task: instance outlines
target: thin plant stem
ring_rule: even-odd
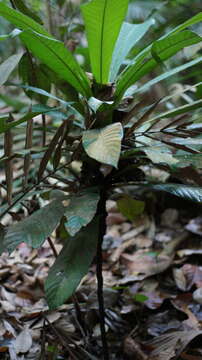
[[[104,188],[101,192],[101,194],[100,201],[98,207],[98,214],[100,218],[99,227],[99,231],[97,249],[96,264],[97,286],[97,294],[99,306],[99,310],[100,326],[101,334],[103,349],[103,356],[104,360],[109,360],[109,353],[107,341],[106,337],[105,324],[105,309],[104,304],[103,287],[102,262],[102,245],[104,236],[106,233],[106,219],[107,215],[106,208],[106,193]]]

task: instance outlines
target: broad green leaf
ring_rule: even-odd
[[[132,198],[128,195],[125,195],[117,201],[117,205],[120,212],[127,218],[131,221],[134,221],[135,218],[143,213],[145,205],[143,201],[136,200]]]
[[[10,226],[7,231],[5,236],[3,242],[2,250],[12,252],[20,243],[25,242],[34,248],[39,248],[49,235],[50,236],[55,229],[63,215],[65,209],[61,201],[55,200],[54,201],[33,213],[32,215],[16,224]]]
[[[68,239],[64,247],[49,272],[48,277],[45,283],[45,291],[49,307],[51,309],[55,308],[63,304],[73,293],[76,289],[80,282],[87,272],[94,256],[96,252],[98,232],[98,220],[94,219],[87,227],[81,229],[79,233],[74,237]]]
[[[123,71],[118,79],[117,84],[117,88],[115,93],[115,97],[119,100],[126,90],[137,81],[147,74],[152,70],[160,63],[165,61],[174,55],[185,47],[200,42],[202,38],[196,34],[188,30],[186,30],[180,33],[171,34],[163,39],[153,42],[152,46],[146,51],[144,51],[140,54],[134,59],[132,64]]]
[[[117,3],[117,0],[93,0],[86,4],[81,7],[85,23],[89,48],[92,71],[97,82],[97,83],[104,84],[108,82],[109,78],[109,74],[113,51],[117,39],[124,19],[127,11],[128,5],[128,0],[122,0]]]
[[[124,60],[128,54],[129,52],[135,45],[145,34],[151,26],[155,23],[155,19],[150,19],[141,24],[132,24],[124,22],[121,29],[113,54],[112,61],[110,69],[110,82],[114,82],[121,66]]]
[[[15,69],[19,62],[23,54],[24,53],[19,53],[21,54],[16,54],[11,56],[1,64],[0,65],[0,86],[2,86],[7,80],[14,69]]]
[[[65,218],[66,216],[67,220],[65,223],[65,227],[68,232],[71,236],[74,236],[82,227],[87,225],[93,218],[96,212],[99,199],[99,197],[98,193],[89,190],[79,195],[71,197],[70,202],[70,204],[66,207],[65,214]]]
[[[45,64],[56,73],[57,73],[60,78],[67,81],[69,83],[79,92],[85,96],[90,97],[91,93],[89,82],[85,73],[81,68],[73,56],[71,52],[66,49],[63,43],[55,39],[41,35],[31,31],[25,31],[20,34],[21,41],[22,40],[29,50]]]
[[[13,2],[16,8],[22,13],[28,16],[37,22],[37,23],[42,24],[43,24],[41,20],[37,14],[36,14],[26,6],[25,1],[19,0],[13,0]]]
[[[117,167],[120,155],[121,147],[121,142],[123,135],[123,131],[121,123],[115,123],[100,129],[96,129],[85,131],[82,138],[83,146],[88,156],[98,161],[99,162]]]
[[[11,23],[20,29],[25,30],[30,29],[44,35],[51,37],[51,36],[45,29],[45,28],[35,21],[34,20],[18,11],[15,10],[9,7],[2,1],[0,3],[0,16],[2,16]]]
[[[185,199],[197,202],[202,202],[202,187],[197,187],[179,184],[156,184],[158,185],[153,185],[149,187],[154,190],[167,192],[179,197],[185,198]]]
[[[158,83],[170,77],[195,65],[201,62],[202,62],[202,56],[200,56],[195,59],[184,64],[176,67],[173,69],[169,70],[149,81],[145,83],[146,84],[142,86],[133,91],[133,95],[138,93],[142,93],[148,91],[150,87],[157,83]]]

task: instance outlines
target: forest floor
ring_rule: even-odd
[[[150,215],[148,211],[131,223],[118,212],[115,201],[108,201],[107,233],[103,245],[103,261],[104,294],[106,318],[106,332],[110,356],[110,360],[168,360],[172,359],[189,360],[202,360],[202,267],[200,263],[202,255],[202,214],[199,206],[173,198],[169,201],[162,200],[156,203]],[[0,258],[0,359],[23,360],[30,359],[67,360],[102,359],[102,347],[99,324],[99,316],[96,292],[96,265],[92,264],[90,271],[82,281],[74,297],[57,310],[49,311],[44,295],[44,280],[55,258],[47,241],[40,250],[32,249],[23,243],[10,256],[3,254]],[[59,241],[54,240],[55,248],[58,253],[63,246]]]

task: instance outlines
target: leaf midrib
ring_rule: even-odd
[[[39,33],[39,36],[36,35],[37,39],[46,47],[47,47],[48,50],[55,55],[58,60],[62,62],[65,67],[69,70],[75,80],[78,81],[78,82],[83,90],[84,90],[84,95],[86,92],[85,86],[84,88],[82,81],[81,83],[80,78],[77,77],[72,70],[71,67],[68,66],[68,63],[67,65],[59,55],[58,57],[58,54],[52,49],[47,45],[49,44],[44,43]],[[53,38],[50,38],[50,40],[56,41],[58,41]],[[32,33],[35,35],[35,32]]]
[[[107,4],[106,0],[105,1],[103,12],[102,21],[101,38],[101,42],[100,57],[101,57],[100,62],[100,78],[102,84],[103,82],[103,52],[104,36],[105,24],[105,20]]]
[[[144,65],[149,63],[150,62],[155,61],[158,65],[158,63],[154,57],[153,56],[146,62],[147,63],[142,64],[144,67]],[[171,47],[169,46],[168,46],[163,49],[163,50],[159,52],[159,55],[163,55],[161,54],[165,52]],[[187,39],[184,39],[182,40],[172,46],[174,47],[179,44],[184,42]],[[125,84],[126,88],[128,88],[128,85],[130,81],[130,77]],[[196,36],[197,35],[193,33],[193,37],[189,37],[191,38],[188,40],[194,39]],[[139,71],[143,69],[138,68],[136,72],[133,75],[133,76],[139,72]],[[141,65],[141,64],[142,59],[139,59],[139,65]],[[152,54],[152,46],[150,50],[152,56]],[[167,59],[163,60],[161,61],[166,61]],[[120,91],[119,91],[118,96],[119,98],[119,95]],[[172,55],[171,56],[171,57],[175,55],[174,54]],[[129,68],[128,71],[129,73]],[[142,55],[144,55],[143,53]],[[138,62],[138,59],[137,60]],[[137,64],[138,66],[138,63]]]

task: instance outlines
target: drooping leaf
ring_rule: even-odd
[[[89,48],[92,71],[97,82],[97,83],[104,84],[108,82],[109,78],[109,73],[112,56],[115,44],[118,37],[121,26],[127,11],[128,5],[128,0],[123,0],[119,2],[117,7],[117,0],[93,0],[86,4],[81,7],[85,23]]]
[[[55,39],[27,30],[21,33],[20,37],[30,51],[52,70],[59,75],[61,79],[65,80],[73,86],[79,92],[85,96],[90,97],[91,93],[89,82],[86,75],[77,62],[73,56],[71,52],[66,49],[63,43]]]
[[[127,195],[125,195],[117,201],[118,208],[121,213],[127,218],[131,221],[134,221],[135,218],[143,213],[145,205],[143,201],[141,201],[134,199]]]
[[[185,199],[197,202],[202,202],[202,188],[193,186],[178,184],[155,184],[157,185],[153,185],[150,187],[154,190],[160,191],[164,191],[172,194],[179,197],[185,198]]]
[[[19,53],[21,54],[16,54],[11,56],[1,64],[0,65],[0,86],[2,86],[8,79],[13,70],[15,69],[19,62],[23,54],[24,53]]]
[[[8,250],[10,254],[20,243],[25,242],[34,248],[40,247],[47,237],[54,231],[56,227],[63,215],[65,210],[64,206],[60,200],[53,200],[51,203],[38,210],[31,215],[25,219],[9,227],[5,235],[1,249],[4,251]]]
[[[121,142],[123,135],[123,131],[121,123],[115,123],[104,128],[89,130],[84,132],[82,140],[84,149],[89,156],[90,157],[102,163],[110,165],[117,167],[120,155],[121,147]]]
[[[198,101],[193,101],[193,103],[184,105],[176,108],[172,110],[170,110],[164,113],[159,114],[161,115],[156,115],[156,116],[148,120],[149,123],[154,122],[158,120],[159,119],[168,118],[172,118],[178,115],[185,114],[196,109],[198,109],[202,107],[202,100],[196,100]]]
[[[132,24],[124,22],[121,29],[113,54],[112,61],[110,69],[110,81],[112,82],[115,80],[121,66],[124,60],[128,54],[129,52],[135,45],[145,34],[151,26],[155,23],[155,19],[150,19],[141,24]]]
[[[49,272],[48,278],[45,283],[45,290],[48,303],[50,309],[56,308],[61,305],[72,295],[82,278],[87,272],[94,255],[95,255],[97,245],[98,227],[98,219],[94,219],[89,225],[81,230],[76,236],[69,239],[68,240],[65,245]]]
[[[2,1],[0,3],[0,16],[2,16],[11,23],[20,29],[24,30],[31,29],[36,32],[48,36],[52,37],[51,36],[45,29],[45,28],[28,16],[23,14],[20,12],[9,7]]]
[[[65,226],[68,232],[71,236],[74,236],[82,227],[87,225],[93,218],[96,212],[99,199],[99,195],[96,191],[87,191],[77,196],[73,196],[70,201],[70,203],[67,207],[65,211],[65,215],[67,219],[66,223],[65,221]]]
[[[195,44],[201,41],[201,37],[194,33],[186,29],[184,32],[172,34],[160,40],[153,42],[152,46],[147,49],[143,50],[142,53],[138,54],[132,62],[121,74],[118,79],[117,84],[115,95],[116,99],[120,99],[124,92],[132,85],[137,81],[147,74],[152,70],[160,63],[162,63],[174,55],[185,47]]]
[[[174,75],[191,67],[201,62],[202,62],[202,56],[200,56],[195,59],[184,64],[176,67],[173,69],[167,71],[151,80],[147,82],[142,86],[141,87],[134,90],[133,95],[138,93],[142,93],[148,91],[150,87],[164,80],[169,78]]]

